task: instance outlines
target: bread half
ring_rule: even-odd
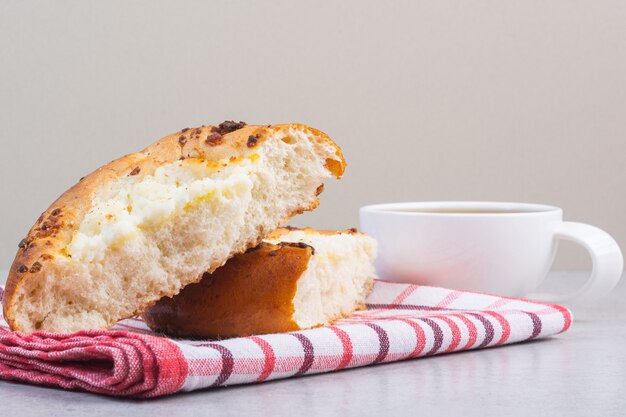
[[[121,319],[138,314],[164,296],[174,295],[187,284],[198,281],[204,272],[214,270],[234,255],[256,245],[273,230],[295,214],[316,208],[325,178],[342,176],[345,165],[340,149],[322,132],[300,124],[253,126],[240,122],[225,122],[220,125],[186,129],[164,138],[138,153],[127,155],[96,170],[67,191],[44,212],[22,241],[9,273],[4,301],[4,314],[12,330],[27,332],[38,331],[69,332],[90,328],[108,328]]]
[[[338,318],[347,316],[357,309],[364,307],[365,299],[372,287],[375,272],[373,264],[376,252],[376,240],[354,230],[338,231],[318,231],[310,229],[279,229],[258,246],[229,260],[226,264],[212,273],[206,272],[200,282],[186,286],[177,296],[164,298],[143,313],[143,317],[147,324],[155,330],[175,337],[196,338],[222,338],[292,331],[329,324]]]

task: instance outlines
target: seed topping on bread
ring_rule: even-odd
[[[280,242],[279,246],[282,247],[288,246],[289,247],[294,247],[303,249],[308,248],[310,248],[312,254],[315,254],[315,249],[314,247],[303,242]]]
[[[221,134],[217,133],[211,133],[213,134],[208,135],[206,139],[206,143],[210,146],[216,146],[222,143],[223,141],[223,137]]]
[[[40,262],[36,261],[31,267],[29,271],[31,273],[35,273],[40,271],[42,267],[42,265]]]
[[[219,133],[220,135],[224,135],[231,132],[238,130],[246,126],[246,123],[242,121],[237,122],[233,121],[225,121],[221,123],[216,127],[212,127],[211,131],[215,133]]]
[[[250,135],[248,138],[247,143],[247,147],[253,147],[257,144],[259,136],[257,135]]]

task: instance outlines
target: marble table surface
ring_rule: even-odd
[[[607,416],[626,415],[626,302],[626,280],[622,280],[614,292],[592,305],[573,308],[575,320],[571,329],[564,334],[543,340],[491,349],[451,354],[342,371],[337,373],[309,376],[254,385],[230,387],[176,395],[147,401],[127,400],[0,381],[0,408],[6,416],[100,416],[115,417],[148,415],[153,417],[192,416],[342,416],[482,416],[498,415],[517,416]],[[545,282],[544,290],[565,291],[578,285],[585,279],[586,272],[552,272]]]

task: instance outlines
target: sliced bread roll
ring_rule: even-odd
[[[372,287],[375,273],[373,264],[376,253],[376,240],[354,230],[340,231],[318,231],[310,229],[289,229],[277,230],[258,246],[233,258],[212,273],[206,272],[200,282],[186,286],[177,296],[164,298],[143,313],[143,318],[152,329],[175,337],[198,338],[222,338],[292,331],[329,324],[338,318],[347,316],[357,309],[364,308],[365,299]]]
[[[158,141],[141,152],[127,155],[96,170],[66,192],[46,210],[19,245],[19,249],[9,274],[4,301],[5,317],[13,330],[68,332],[91,328],[108,328],[121,319],[138,314],[164,296],[174,295],[187,284],[198,281],[204,272],[215,270],[234,255],[256,245],[273,230],[295,214],[316,208],[325,178],[342,176],[345,165],[340,149],[324,133],[303,125],[250,126],[242,122],[225,122],[217,126],[206,126],[183,130]]]

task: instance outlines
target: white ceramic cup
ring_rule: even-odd
[[[610,292],[620,279],[623,268],[623,257],[618,245],[612,237],[602,230],[586,224],[563,221],[561,208],[546,205],[497,202],[412,202],[364,206],[360,210],[360,226],[363,231],[377,239],[379,247],[376,266],[379,276],[385,279],[517,297],[527,297],[553,302],[583,302],[593,300]],[[567,294],[532,294],[546,276],[552,264],[561,239],[571,240],[583,246],[590,254],[593,264],[591,275],[582,288]]]

